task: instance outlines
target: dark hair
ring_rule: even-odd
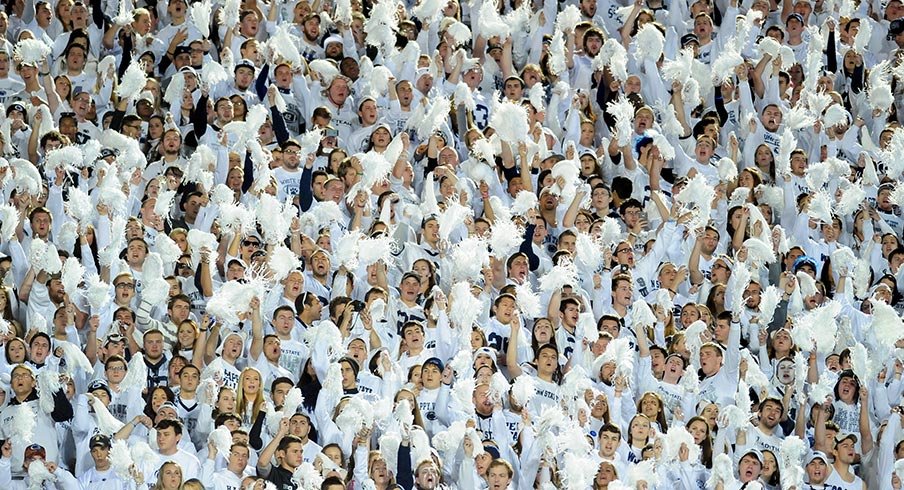
[[[643,205],[637,200],[633,198],[627,198],[619,207],[619,214],[624,215],[628,208],[634,208],[643,209]]]
[[[629,199],[633,191],[633,184],[631,180],[625,177],[619,176],[613,178],[611,188],[613,193],[621,199]]]
[[[157,423],[155,427],[158,431],[170,428],[174,430],[175,434],[180,435],[183,433],[183,427],[181,421],[172,419],[164,419]]]
[[[145,397],[145,403],[144,414],[153,420],[157,414],[152,407],[152,400],[154,392],[161,389],[164,393],[168,402],[175,402],[175,394],[168,386],[156,386],[153,388],[149,389]]]
[[[298,437],[290,434],[283,437],[280,441],[277,447],[276,451],[285,451],[291,444],[296,443],[303,445],[302,440]]]

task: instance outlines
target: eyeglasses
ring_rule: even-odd
[[[114,286],[118,289],[134,289],[135,285],[131,283],[119,283]]]
[[[632,249],[628,248],[622,248],[615,251],[616,255],[629,252]]]
[[[248,246],[258,248],[261,246],[260,242],[247,240],[244,240],[242,243],[243,246]]]

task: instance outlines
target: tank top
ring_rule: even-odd
[[[853,482],[848,483],[843,480],[838,472],[833,468],[832,472],[827,479],[825,483],[825,490],[863,490],[863,482],[859,477],[855,476]]]

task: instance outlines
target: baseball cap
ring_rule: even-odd
[[[337,35],[332,35],[330,36],[325,38],[323,42],[323,47],[325,48],[330,44],[334,43],[343,44],[343,41],[341,37]]]
[[[500,454],[499,450],[496,446],[489,444],[484,444],[483,448],[485,452],[491,455],[493,459],[500,459]],[[489,440],[483,442],[494,442]]]
[[[428,359],[423,363],[422,368],[427,366],[428,365],[435,365],[441,373],[444,369],[444,365],[442,361],[438,358],[436,357],[432,357]]]
[[[818,451],[814,451],[809,454],[807,461],[807,465],[817,459],[821,459],[827,464],[829,463],[829,459],[827,457],[824,452]]]
[[[104,380],[100,379],[96,379],[89,384],[86,391],[87,393],[91,393],[97,390],[102,390],[106,391],[108,396],[112,395],[111,394],[108,383]]]
[[[851,432],[839,432],[835,437],[835,441],[836,445],[842,442],[847,439],[852,439],[854,443],[858,443],[858,436]]]
[[[687,47],[691,43],[697,43],[699,46],[699,40],[696,35],[692,33],[688,33],[681,37],[681,47]]]
[[[188,46],[181,45],[183,46],[177,46],[174,50],[173,58],[177,57],[182,54],[187,54],[191,55],[191,48]]]
[[[29,461],[39,456],[42,459],[46,459],[46,451],[44,447],[38,444],[32,444],[26,448],[24,454],[24,460]]]
[[[484,355],[489,357],[492,359],[496,359],[496,353],[494,348],[488,347],[481,347],[475,351],[474,355],[475,359],[477,356]]]
[[[242,59],[235,65],[234,70],[234,72],[238,70],[240,68],[245,67],[251,69],[252,71],[256,71],[256,68],[254,64],[251,60],[247,59]]]
[[[20,102],[13,102],[7,107],[6,111],[6,115],[9,116],[9,114],[13,111],[18,111],[23,113],[27,113],[25,106]]]
[[[786,25],[792,20],[796,20],[803,24],[803,18],[800,14],[796,13],[791,13],[786,20]]]
[[[176,406],[173,402],[167,401],[166,401],[158,408],[157,413],[161,412],[159,411],[165,408],[169,408],[178,413],[177,407]]]
[[[89,443],[89,448],[92,449],[96,447],[103,447],[109,449],[111,446],[111,441],[109,437],[105,435],[101,434],[97,434],[92,436]]]
[[[106,336],[104,344],[105,346],[112,342],[117,343],[117,342],[121,342],[125,340],[123,336],[121,334],[117,333],[111,333]]]
[[[815,259],[809,256],[804,255],[797,258],[794,263],[792,268],[795,273],[803,266],[808,265],[815,271],[817,268],[817,264]]]
[[[746,456],[751,455],[755,457],[761,465],[763,464],[764,460],[762,452],[757,449],[753,448],[751,448],[743,454],[742,453],[741,459],[742,459]]]
[[[890,36],[895,36],[904,32],[904,19],[896,19],[890,23],[889,29],[888,31]]]

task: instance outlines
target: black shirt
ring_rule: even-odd
[[[297,490],[297,486],[292,480],[292,472],[291,472],[281,467],[272,466],[266,480],[267,481],[273,483],[277,490]]]

